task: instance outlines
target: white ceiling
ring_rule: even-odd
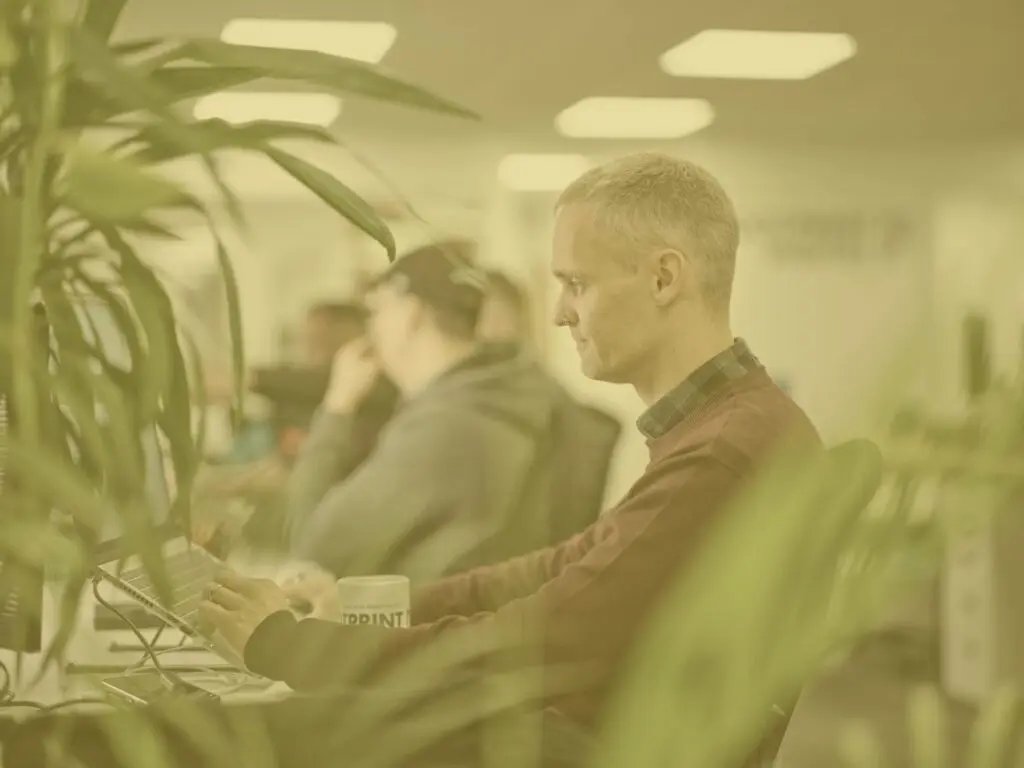
[[[789,143],[975,141],[1024,135],[1024,103],[1019,82],[1024,71],[1024,1],[1008,0],[692,0],[686,3],[646,0],[290,0],[131,0],[118,37],[180,34],[216,36],[228,18],[246,16],[388,21],[397,27],[399,37],[383,63],[392,71],[483,114],[483,124],[471,124],[367,102],[347,102],[337,127],[344,136],[511,141],[522,149],[586,148],[588,142],[560,140],[551,125],[556,112],[588,95],[690,96],[708,98],[719,115],[700,139]],[[859,55],[834,69],[805,82],[741,82],[675,79],[660,73],[656,56],[674,44],[707,27],[850,32],[858,40]]]

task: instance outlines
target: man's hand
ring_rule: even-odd
[[[368,339],[364,337],[355,340],[341,348],[334,358],[329,386],[324,401],[325,410],[334,413],[350,413],[358,407],[372,389],[381,373],[381,368]]]
[[[282,610],[289,610],[288,598],[280,587],[272,581],[265,579],[255,579],[244,577],[232,572],[222,572],[206,590],[205,598],[199,608],[200,621],[204,631],[216,631],[225,642],[240,656],[244,656],[245,646],[258,626],[271,615]]]
[[[339,621],[341,617],[341,606],[335,576],[314,566],[307,566],[296,570],[280,579],[279,582],[292,607],[307,615],[324,620]]]

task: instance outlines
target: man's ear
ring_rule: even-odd
[[[651,294],[658,306],[666,306],[680,299],[689,299],[695,294],[696,278],[691,262],[684,253],[676,249],[663,249],[652,254],[649,263]]]

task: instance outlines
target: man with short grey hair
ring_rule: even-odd
[[[587,530],[556,547],[430,584],[413,595],[413,627],[398,629],[352,626],[314,619],[299,621],[288,611],[286,595],[272,583],[226,574],[203,606],[202,615],[244,655],[250,669],[302,689],[321,689],[346,682],[347,668],[336,663],[367,642],[391,662],[458,640],[483,649],[498,636],[506,643],[488,662],[525,669],[539,650],[544,663],[546,685],[540,706],[552,708],[590,732],[600,727],[614,688],[639,638],[680,573],[690,566],[713,525],[737,495],[783,446],[817,454],[822,444],[810,420],[776,385],[744,342],[731,336],[728,307],[738,239],[735,211],[718,182],[698,166],[666,155],[643,154],[624,157],[588,172],[565,190],[556,209],[552,269],[562,288],[554,320],[573,334],[585,374],[593,379],[631,385],[648,407],[637,423],[649,446],[650,464],[623,499]],[[744,765],[763,765],[772,759],[786,722],[780,718]],[[569,687],[563,674],[570,664],[586,672]]]
[[[622,158],[588,171],[564,191],[557,202],[553,272],[564,288],[555,322],[570,328],[579,351],[584,374],[591,378],[620,383],[633,383],[642,399],[650,405],[700,365],[733,344],[728,313],[740,231],[734,207],[719,183],[698,165],[659,154],[645,153]]]

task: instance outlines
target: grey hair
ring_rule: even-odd
[[[580,176],[563,191],[556,204],[556,210],[576,203],[591,207],[595,224],[618,250],[631,255],[639,248],[672,248],[695,260],[698,265],[700,285],[704,301],[714,309],[727,310],[731,295],[739,237],[739,227],[734,206],[721,185],[707,170],[693,163],[660,153],[647,152],[627,155],[591,169]]]

